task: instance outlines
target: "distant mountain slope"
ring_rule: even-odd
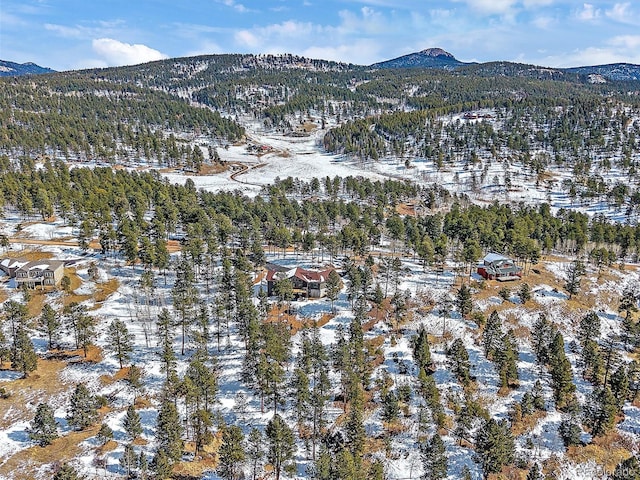
[[[373,64],[372,68],[386,69],[395,68],[430,68],[451,70],[467,64],[458,60],[451,54],[440,48],[430,48],[418,52],[409,54],[393,59]]]
[[[578,73],[585,75],[600,75],[605,78],[611,80],[619,81],[640,80],[640,65],[624,63],[611,64],[594,66],[586,66],[570,68],[566,69],[566,71]]]
[[[29,62],[22,64],[8,61],[0,60],[0,76],[15,76],[39,74],[50,73],[54,73],[55,70],[39,66],[31,62]]]
[[[466,65],[457,69],[458,73],[466,75],[488,77],[514,77],[531,78],[541,80],[569,81],[581,83],[587,82],[587,77],[577,72],[572,72],[565,69],[553,68],[533,65],[502,61]]]
[[[629,81],[640,80],[640,65],[624,63],[566,68],[555,68],[531,65],[505,61],[495,61],[480,63],[473,62],[467,63],[459,61],[450,53],[440,48],[430,48],[425,50],[409,54],[389,60],[373,64],[369,68],[384,69],[392,69],[413,68],[453,70],[466,75],[518,77],[534,78],[542,80],[557,80],[581,82],[600,83],[607,81]]]

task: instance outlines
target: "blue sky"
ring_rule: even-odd
[[[560,67],[621,62],[640,63],[640,2],[546,0],[163,0],[0,0],[0,59],[23,63],[29,61],[58,70],[113,66],[140,63],[161,58],[220,53],[294,53],[309,57],[368,64],[431,47],[442,47],[464,61],[506,60]]]

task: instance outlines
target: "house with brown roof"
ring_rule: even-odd
[[[321,269],[308,269],[300,267],[289,268],[274,264],[269,264],[267,267],[266,282],[267,280],[267,294],[270,296],[274,295],[275,288],[275,284],[279,281],[286,278],[292,282],[294,295],[299,297],[314,298],[322,298],[326,296],[327,282],[330,273],[336,269],[329,267]]]

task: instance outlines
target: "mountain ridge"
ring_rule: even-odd
[[[54,73],[57,71],[46,67],[42,67],[32,62],[27,62],[22,64],[4,60],[0,60],[0,76],[14,76],[33,75],[50,73]]]
[[[558,68],[505,61],[473,62],[462,62],[450,53],[439,47],[433,47],[370,65],[369,68],[382,69],[416,68],[441,69],[453,71],[471,71],[485,75],[518,76],[532,76],[538,78],[560,79],[564,76],[583,76],[587,82],[600,83],[604,81],[633,81],[640,80],[640,65],[628,63],[616,63],[600,65]]]
[[[452,70],[468,64],[457,59],[450,53],[438,47],[434,47],[425,49],[419,52],[410,53],[402,56],[370,65],[371,68],[383,69],[396,68],[435,68],[439,69]]]

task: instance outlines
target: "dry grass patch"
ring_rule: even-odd
[[[38,403],[47,402],[53,397],[60,395],[69,390],[69,386],[61,382],[60,374],[67,364],[63,361],[39,359],[37,369],[24,379],[2,382],[0,384],[10,394],[10,398],[0,400],[0,428],[7,428],[19,421],[31,419],[33,412],[28,406],[35,407]]]
[[[202,164],[198,172],[198,175],[213,175],[221,173],[227,170],[229,168],[223,164],[217,163],[211,164]]]
[[[101,375],[100,378],[101,383],[106,386],[111,385],[114,383],[127,377],[130,367],[124,367],[116,372],[114,375]]]
[[[176,240],[168,240],[167,243],[167,251],[170,253],[174,253],[179,252],[182,250],[180,242]]]
[[[364,449],[365,453],[385,452],[386,446],[385,442],[383,438],[367,437],[365,440],[365,445]]]
[[[150,408],[152,405],[151,401],[147,398],[143,396],[140,396],[135,399],[134,406],[137,409],[143,409]]]
[[[29,293],[29,299],[27,303],[27,309],[29,317],[32,318],[36,317],[40,315],[45,302],[45,295],[46,291],[40,290],[30,290]]]
[[[180,462],[175,465],[173,469],[173,478],[186,479],[200,479],[205,472],[216,470],[219,460],[218,451],[222,443],[222,435],[219,431],[214,436],[211,442],[203,447],[203,451],[192,462]],[[185,444],[185,450],[188,452],[195,452],[195,445],[192,441]]]
[[[524,480],[527,478],[528,470],[523,470],[513,466],[505,466],[500,473],[496,474],[490,474],[487,478],[490,480]]]
[[[108,440],[107,442],[98,448],[99,455],[103,455],[109,452],[114,450],[118,447],[118,443],[114,440]]]
[[[76,268],[64,268],[64,275],[68,276],[70,280],[70,293],[63,296],[63,305],[66,306],[72,303],[80,303],[85,301],[91,298],[91,295],[82,294],[76,294],[72,292],[82,286],[83,281],[76,272]]]
[[[400,420],[396,420],[391,422],[383,422],[383,428],[391,435],[397,435],[405,432],[410,428]]]
[[[415,216],[416,214],[415,205],[412,203],[401,203],[396,206],[396,212],[400,215],[411,216]]]
[[[95,303],[101,303],[105,301],[110,296],[117,291],[120,285],[119,281],[115,278],[111,278],[107,282],[96,284],[96,290],[93,296]]]
[[[53,254],[50,252],[41,251],[37,250],[24,249],[19,251],[10,251],[6,252],[3,256],[11,258],[23,258],[29,261],[36,261],[48,259],[52,258]]]
[[[633,442],[614,431],[604,436],[595,438],[591,444],[584,446],[572,446],[567,449],[567,458],[577,463],[583,463],[592,460],[597,464],[602,466],[605,471],[613,472],[618,464],[632,455]]]
[[[34,479],[40,467],[45,464],[61,463],[77,458],[82,451],[79,444],[88,438],[95,435],[99,431],[99,426],[97,425],[79,432],[72,432],[53,441],[51,445],[44,447],[35,446],[18,452],[8,459],[5,463],[0,466],[0,478],[10,480],[14,479],[18,480]]]
[[[540,419],[544,418],[548,412],[544,411],[537,411],[529,415],[525,416],[518,421],[512,423],[511,430],[514,436],[519,436],[525,433],[527,433],[533,430]]]

